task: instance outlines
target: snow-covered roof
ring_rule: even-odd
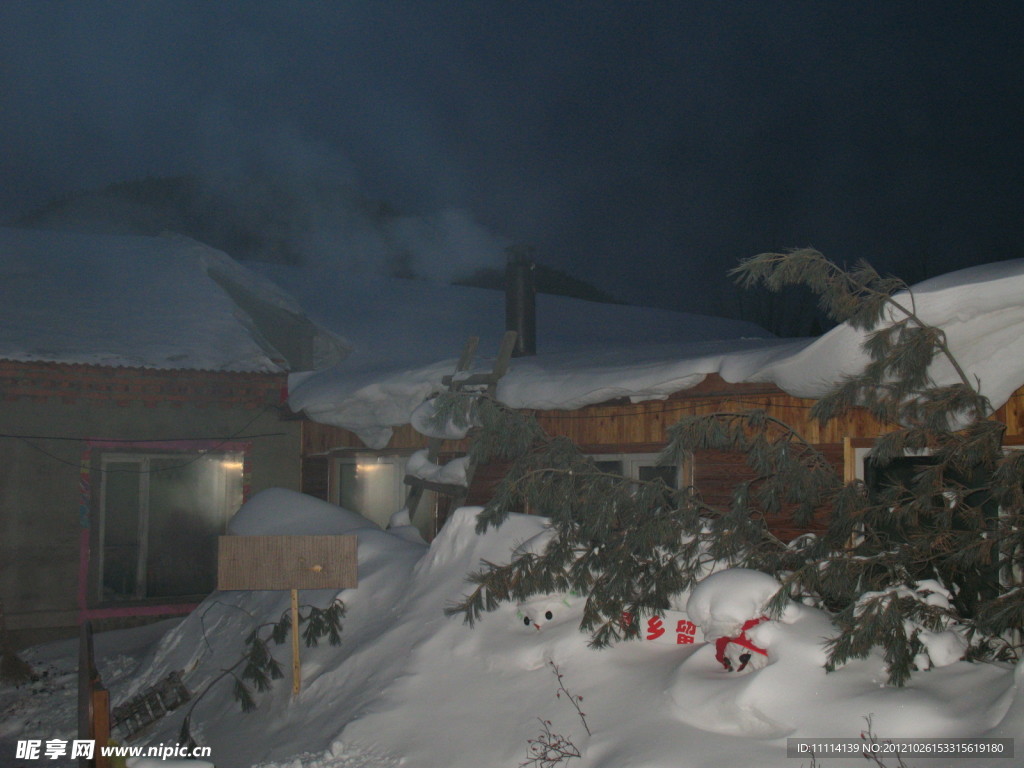
[[[348,349],[333,333],[310,322],[294,299],[262,277],[242,266],[223,253],[185,237],[115,236],[0,228],[0,359],[168,369],[192,369],[245,372],[275,372],[326,365],[341,359]]]
[[[311,317],[344,336],[354,347],[350,356],[330,369],[290,376],[291,406],[315,420],[354,430],[369,446],[384,446],[393,426],[408,423],[413,409],[441,386],[441,378],[452,373],[456,359],[469,336],[480,337],[479,365],[489,367],[505,328],[504,294],[500,291],[439,284],[424,280],[389,279],[362,274],[329,274],[279,265],[260,264],[253,267],[300,299]],[[515,358],[498,391],[503,400],[528,407],[567,408],[620,396],[642,399],[662,396],[700,381],[680,380],[664,367],[687,354],[719,354],[721,349],[762,349],[771,335],[753,323],[643,307],[598,303],[542,294],[537,296],[537,357]]]
[[[912,286],[910,293],[897,294],[894,299],[917,314],[923,322],[944,331],[949,349],[975,386],[998,408],[1024,383],[1024,259],[1014,259],[960,270],[935,277]],[[796,397],[820,398],[843,376],[860,372],[870,360],[862,348],[867,334],[844,324],[756,370],[723,374],[727,381],[769,381]],[[938,356],[932,366],[930,375],[938,386],[960,382],[959,376],[946,358]],[[904,317],[894,312],[894,320]]]
[[[860,371],[867,359],[860,347],[865,335],[844,324],[817,339],[775,340],[752,324],[667,311],[593,303],[542,295],[538,297],[538,356],[515,359],[497,390],[498,399],[513,407],[537,409],[572,409],[624,396],[636,401],[661,398],[697,385],[709,374],[718,374],[729,383],[768,382],[797,397],[820,397],[845,374]],[[290,376],[291,406],[317,421],[354,430],[370,447],[384,447],[394,426],[408,423],[413,410],[431,393],[440,389],[442,377],[451,373],[458,350],[467,335],[480,335],[483,345],[501,336],[504,313],[501,293],[404,281],[368,282],[332,305],[313,298],[301,275],[274,268],[274,279],[308,301],[307,309],[326,312],[320,320],[353,341],[354,353],[333,369]],[[913,302],[923,321],[944,328],[954,354],[997,408],[1024,382],[1024,260],[1013,260],[962,270],[923,282],[913,287]],[[940,384],[956,381],[951,366],[939,360],[932,375]],[[338,286],[322,280],[316,289],[340,296]]]

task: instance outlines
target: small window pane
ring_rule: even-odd
[[[678,472],[677,467],[667,465],[663,466],[639,466],[638,478],[642,481],[651,481],[657,478],[662,479],[669,488],[676,489],[678,486]]]
[[[386,527],[392,515],[404,506],[399,463],[394,461],[379,461],[368,459],[364,461],[339,463],[339,506],[357,512],[382,527]]]
[[[140,498],[140,462],[110,462],[105,465],[104,490],[105,512],[103,524],[104,528],[104,540],[102,550],[102,591],[104,599],[131,598],[136,596],[139,552]]]
[[[205,456],[195,461],[183,456],[154,459],[151,463],[147,577],[147,591],[150,595],[169,596],[193,595],[211,591],[215,584],[217,538],[223,531],[225,520],[225,490],[228,484],[228,476],[221,456]],[[240,474],[234,471],[231,484],[240,486]]]

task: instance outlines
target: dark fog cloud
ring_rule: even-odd
[[[965,263],[1022,255],[1024,95],[1024,11],[1019,3],[815,2],[356,2],[51,2],[8,0],[0,5],[0,214],[7,218],[56,194],[128,178],[184,172],[290,174],[291,178],[335,177],[410,214],[403,237],[453,223],[467,226],[466,243],[531,242],[543,260],[585,276],[627,298],[712,310],[725,294],[722,284],[702,290],[707,275],[720,275],[739,258],[767,249],[812,245],[843,260],[865,256],[918,277]]]

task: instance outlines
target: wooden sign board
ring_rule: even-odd
[[[357,537],[353,535],[309,535],[305,536],[219,536],[217,590],[258,590],[337,589],[353,588],[357,586]]]

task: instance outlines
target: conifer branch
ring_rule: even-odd
[[[268,644],[280,645],[286,642],[291,626],[290,610],[283,612],[277,621],[261,623],[252,629],[246,637],[243,653],[231,666],[222,669],[191,701],[181,727],[179,741],[183,744],[195,747],[196,743],[190,732],[191,716],[197,705],[216,684],[229,676],[233,681],[233,696],[245,713],[253,712],[257,706],[250,682],[260,694],[269,691],[274,680],[282,679],[284,675],[280,664],[272,655]],[[299,607],[308,611],[304,616],[300,610],[299,623],[307,625],[304,634],[307,646],[314,645],[326,635],[333,646],[340,644],[341,620],[345,614],[345,604],[336,597],[327,608],[322,609],[306,604]],[[236,609],[251,617],[251,613],[239,607],[220,601],[216,601],[203,612],[200,622],[207,647],[211,649],[203,623],[206,613],[215,605]]]
[[[822,308],[837,322],[848,322],[855,328],[872,332],[883,322],[885,306],[889,307],[904,318],[901,322],[893,318],[890,326],[881,333],[894,330],[898,333],[907,332],[910,322],[926,336],[930,346],[939,351],[953,368],[963,387],[977,397],[972,413],[977,419],[986,415],[987,401],[950,349],[945,331],[923,321],[917,310],[916,298],[911,288],[903,281],[893,277],[883,278],[864,262],[859,262],[854,270],[846,270],[830,261],[814,249],[796,249],[787,253],[766,253],[744,260],[730,272],[742,286],[748,288],[763,284],[770,290],[776,291],[787,285],[806,285],[818,294]],[[899,291],[905,292],[909,299],[909,306],[894,296]]]
[[[921,632],[950,631],[971,642],[965,653],[972,659],[1018,659],[1024,618],[1024,451],[1003,451],[1004,426],[992,418],[990,404],[951,351],[944,330],[922,322],[916,297],[900,279],[881,276],[864,262],[843,270],[809,248],[787,254],[763,254],[744,262],[735,272],[744,285],[763,283],[771,290],[802,283],[818,293],[821,307],[835,319],[865,332],[866,368],[842,380],[812,407],[810,416],[825,424],[860,408],[895,428],[875,440],[866,470],[876,478],[846,482],[824,454],[790,425],[760,409],[684,417],[670,429],[661,462],[677,466],[698,450],[727,451],[743,456],[747,469],[726,504],[708,504],[695,488],[674,489],[657,480],[644,482],[604,472],[567,439],[548,437],[533,419],[477,395],[472,410],[481,458],[499,457],[513,464],[477,521],[477,531],[500,525],[511,512],[528,510],[549,517],[552,535],[541,552],[520,553],[508,564],[486,563],[468,579],[474,589],[446,611],[471,623],[503,604],[550,592],[573,591],[585,601],[580,625],[596,647],[638,636],[643,617],[665,610],[714,567],[743,566],[774,574],[783,585],[768,609],[775,616],[794,598],[829,610],[839,630],[827,648],[829,670],[881,648],[892,685],[904,685],[913,673],[932,665]],[[791,517],[797,526],[814,526],[814,532],[785,543],[772,530],[773,521]],[[951,364],[958,381],[939,387],[929,372],[939,355]]]

